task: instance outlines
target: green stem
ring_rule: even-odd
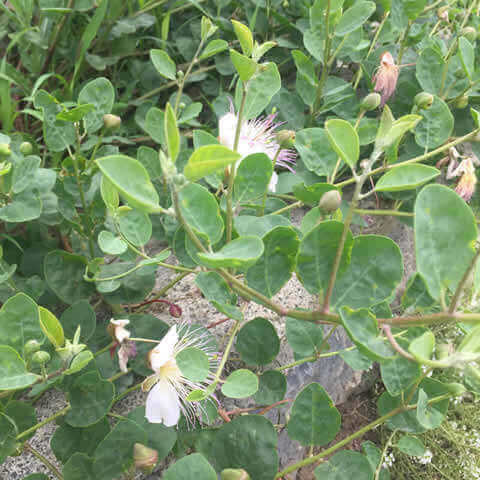
[[[111,343],[104,347],[100,349],[94,353],[94,357],[97,357],[102,354],[110,350],[110,349],[116,345],[116,343],[115,342],[111,342]]]
[[[417,408],[417,404],[411,405],[401,406],[380,417],[374,421],[327,449],[314,456],[309,457],[286,468],[280,472],[275,477],[275,479],[279,479],[290,473],[299,469],[317,462],[325,457],[330,455],[339,449],[353,441],[353,440],[362,436],[369,431],[382,424],[390,418],[396,415],[409,410],[413,410]],[[428,401],[429,404],[437,403],[446,399],[450,398],[453,394],[446,394],[434,398]]]
[[[131,387],[130,387],[126,390],[118,395],[114,400],[114,404],[118,402],[130,393],[141,388],[143,381],[139,383]]]
[[[388,449],[392,443],[393,439],[397,432],[395,429],[389,437],[383,449],[382,454],[375,472],[374,479],[372,480],[379,480],[379,477],[382,470],[382,466],[386,456]]]
[[[32,447],[29,443],[25,443],[24,445],[24,449],[29,452],[31,453],[47,467],[56,478],[60,480],[64,480],[62,475],[56,467],[44,456],[38,451]]]
[[[385,215],[394,216],[413,217],[415,213],[411,212],[404,212],[396,210],[376,210],[362,209],[356,208],[353,212],[363,215]]]
[[[409,19],[407,27],[404,32],[400,45],[400,47],[397,59],[397,64],[400,65],[403,57],[404,52],[406,48],[406,44],[411,27],[413,22]]]
[[[233,191],[235,175],[235,165],[231,165],[228,177],[228,187],[226,201],[226,243],[230,242],[232,237],[233,221]],[[238,148],[242,125],[244,109],[246,101],[246,97],[247,89],[245,84],[242,84],[242,98],[237,120],[233,149],[236,152]]]
[[[235,336],[240,326],[240,322],[237,321],[231,330],[230,337],[224,352],[222,358],[215,375],[214,384],[218,383],[224,367],[228,358],[230,351],[232,347]]]
[[[295,208],[299,208],[302,207],[303,203],[302,201],[298,201],[296,202],[295,202],[282,208],[271,213],[271,215],[278,215]]]
[[[51,422],[57,418],[66,414],[69,410],[71,408],[69,404],[66,407],[51,416],[40,422],[16,436],[16,440],[18,441],[34,432],[43,426]]]
[[[372,176],[398,167],[403,166],[408,164],[417,163],[435,156],[440,153],[441,153],[450,148],[466,141],[473,137],[480,132],[480,128],[478,128],[473,131],[448,143],[422,155],[415,157],[412,159],[397,163],[396,164],[379,167],[370,171],[368,176]],[[345,186],[356,182],[354,177],[349,179],[335,184],[336,187],[341,188]]]

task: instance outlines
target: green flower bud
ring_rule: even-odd
[[[40,350],[33,354],[32,358],[32,362],[39,365],[43,365],[49,362],[51,358],[50,354],[48,352],[41,350]]]
[[[182,81],[184,77],[184,72],[182,70],[178,70],[177,73],[177,79],[180,81]]]
[[[325,213],[332,213],[336,211],[339,207],[341,203],[341,196],[338,190],[330,190],[322,195],[319,204],[319,208]]]
[[[114,129],[118,128],[121,124],[121,119],[119,116],[111,114],[105,114],[103,117],[103,121],[106,128],[109,129]]]
[[[158,461],[158,453],[157,451],[139,443],[135,443],[133,449],[133,455],[135,468],[140,470],[147,475],[151,473]]]
[[[234,469],[228,468],[221,471],[221,480],[250,480],[251,478],[250,476],[245,470],[241,469]]]
[[[466,388],[462,384],[454,382],[445,384],[443,384],[444,388],[445,386],[449,392],[456,396],[460,396],[466,392]]]
[[[365,111],[370,111],[374,110],[380,105],[381,101],[381,95],[378,93],[374,92],[367,95],[362,101],[360,105],[360,108]]]
[[[20,152],[24,155],[30,155],[32,152],[33,148],[31,143],[27,141],[23,142],[22,142],[19,149],[20,149]]]
[[[291,148],[294,144],[296,136],[295,132],[291,130],[281,130],[276,134],[276,138],[277,142],[281,148]]]
[[[434,100],[434,98],[432,94],[425,92],[419,92],[414,98],[414,104],[420,109],[426,109],[430,108]]]
[[[179,173],[178,173],[174,175],[172,179],[174,184],[179,187],[183,186],[186,182],[186,178],[183,174]]]
[[[40,342],[37,341],[32,339],[25,343],[24,348],[25,354],[28,356],[33,355],[34,353],[39,351],[41,346]]]
[[[467,107],[469,102],[469,97],[466,95],[464,95],[458,99],[455,104],[455,107],[458,109],[463,109]]]
[[[448,21],[448,14],[449,6],[444,6],[437,9],[437,15],[439,19],[444,21]]]
[[[467,26],[462,29],[461,34],[462,35],[470,42],[472,43],[476,40],[477,36],[477,32],[475,28],[471,26]]]
[[[3,156],[10,156],[11,154],[11,152],[10,145],[6,143],[0,143],[0,157]]]

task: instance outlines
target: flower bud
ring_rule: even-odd
[[[477,33],[475,28],[471,26],[467,26],[462,29],[461,34],[462,35],[470,42],[472,43],[476,40],[477,36]]]
[[[177,79],[181,81],[182,79],[183,81],[184,76],[184,72],[182,70],[178,70],[177,73]]]
[[[323,212],[328,213],[332,213],[336,211],[339,207],[341,203],[341,196],[338,190],[330,190],[322,195],[319,203],[319,207]]]
[[[448,14],[449,6],[444,6],[437,9],[437,15],[439,19],[444,21],[448,21]]]
[[[454,345],[450,344],[441,343],[436,346],[436,358],[439,360],[443,360],[447,358],[452,354],[453,354],[453,346]]]
[[[155,450],[144,445],[139,443],[135,443],[133,449],[133,455],[135,468],[140,470],[146,474],[150,474],[153,470],[155,466],[158,461],[158,452]]]
[[[434,100],[434,98],[432,94],[425,92],[419,92],[414,98],[414,104],[420,109],[426,109],[430,108]]]
[[[178,187],[182,187],[186,182],[186,178],[183,174],[179,173],[178,173],[174,175],[172,179],[174,184]]]
[[[469,101],[469,97],[466,95],[464,95],[458,99],[455,104],[455,107],[458,109],[463,109],[467,107]]]
[[[250,480],[251,478],[249,474],[243,469],[236,469],[228,468],[221,471],[221,480]]]
[[[25,343],[24,348],[24,349],[26,356],[28,356],[32,355],[40,350],[41,344],[36,340],[32,339]]]
[[[33,354],[32,358],[32,362],[39,365],[43,365],[49,362],[51,358],[50,354],[48,352],[41,350],[40,350]]]
[[[465,386],[459,383],[453,382],[451,383],[443,383],[443,386],[451,393],[455,396],[459,396],[463,395],[466,391],[466,390]]]
[[[118,128],[121,124],[121,119],[119,116],[111,114],[105,114],[103,117],[104,126],[108,129],[114,129]]]
[[[291,148],[294,144],[296,136],[295,131],[289,130],[281,130],[276,134],[276,138],[277,142],[281,148]]]
[[[21,153],[24,155],[30,155],[32,152],[33,148],[31,143],[27,141],[23,142],[22,142],[19,148]]]
[[[171,302],[169,309],[169,313],[172,317],[177,318],[181,317],[182,313],[182,310],[180,306],[176,304],[172,303]]]
[[[10,156],[11,152],[10,145],[6,143],[0,143],[0,157],[3,156]]]
[[[370,111],[374,110],[380,105],[381,101],[381,95],[378,93],[374,92],[367,95],[362,101],[360,105],[360,108],[365,111]]]

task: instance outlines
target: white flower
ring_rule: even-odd
[[[432,452],[428,449],[427,449],[424,454],[423,456],[417,458],[417,461],[422,464],[425,465],[431,463],[433,456]]]
[[[294,172],[291,165],[295,163],[296,154],[293,150],[286,148],[281,148],[276,138],[275,130],[281,123],[273,122],[277,114],[271,114],[266,117],[243,122],[241,127],[237,150],[241,154],[242,159],[249,155],[256,153],[264,153],[274,162],[274,166],[279,166]],[[230,111],[224,115],[219,119],[219,142],[223,145],[233,150],[238,121],[238,117],[235,113],[232,104]],[[274,192],[278,180],[278,176],[274,171],[269,186],[269,190]]]
[[[130,357],[136,356],[136,347],[135,342],[129,340],[130,336],[130,331],[125,328],[129,323],[128,319],[115,320],[111,319],[107,329],[113,339],[118,344],[113,347],[113,351],[119,346],[118,352],[119,366],[120,370],[125,373],[127,372],[127,364]]]
[[[218,361],[217,356],[209,343],[209,339],[199,327],[180,326],[177,334],[177,326],[173,325],[158,344],[149,354],[149,361],[150,367],[155,373],[145,379],[142,385],[142,391],[149,391],[146,401],[145,415],[150,423],[162,423],[167,426],[175,426],[178,422],[182,412],[188,421],[192,422],[197,415],[197,404],[186,400],[186,398],[191,391],[200,389],[213,380],[213,371]],[[176,357],[183,349],[194,347],[200,349],[209,357],[209,374],[204,382],[194,382],[184,377],[176,361]]]

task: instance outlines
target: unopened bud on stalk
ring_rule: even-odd
[[[24,155],[28,155],[32,153],[33,148],[31,143],[27,141],[23,142],[22,142],[19,149],[20,149],[20,152]]]
[[[230,468],[222,470],[221,475],[221,480],[250,480],[251,478],[250,476],[245,470],[241,469],[233,469]]]
[[[51,357],[49,353],[45,351],[41,350],[33,354],[32,358],[32,362],[39,365],[44,365],[50,361]]]
[[[434,98],[432,94],[425,92],[419,92],[414,98],[414,104],[420,109],[426,109],[430,108],[434,100]]]
[[[180,81],[182,81],[184,77],[184,72],[182,70],[178,70],[177,73],[177,79]]]
[[[466,108],[469,102],[469,97],[466,95],[464,95],[458,99],[455,104],[455,107],[459,109],[463,109]]]
[[[11,154],[11,152],[10,145],[6,143],[0,143],[0,157],[3,156],[10,156]]]
[[[448,21],[448,14],[449,6],[444,6],[437,9],[437,15],[439,19],[444,21]]]
[[[370,111],[374,110],[380,105],[381,101],[381,95],[378,93],[374,92],[367,95],[362,101],[360,105],[360,108],[365,111]]]
[[[477,36],[477,32],[475,28],[471,26],[467,26],[462,29],[461,33],[468,41],[472,43],[476,40]]]
[[[121,119],[119,116],[111,114],[105,114],[103,117],[103,121],[106,128],[109,129],[114,129],[118,128],[121,124]]]
[[[277,133],[276,138],[278,144],[282,149],[287,148],[291,148],[294,144],[296,136],[295,131],[291,130],[282,130]]]
[[[182,315],[182,310],[180,306],[176,304],[172,303],[171,303],[169,307],[169,313],[172,317],[177,318],[181,317]]]
[[[150,474],[153,470],[155,466],[158,461],[158,453],[157,451],[139,443],[135,443],[133,449],[134,451],[133,455],[135,468],[140,470],[146,474]]]
[[[185,175],[181,174],[182,173],[178,173],[174,175],[173,175],[172,179],[174,184],[179,187],[182,187],[186,182],[187,181]]]
[[[339,207],[341,203],[341,196],[338,190],[330,190],[322,195],[319,204],[319,208],[325,213],[332,213],[336,211]]]
[[[32,355],[40,350],[41,344],[36,340],[32,339],[25,343],[24,348],[24,349],[26,356],[28,356]]]

